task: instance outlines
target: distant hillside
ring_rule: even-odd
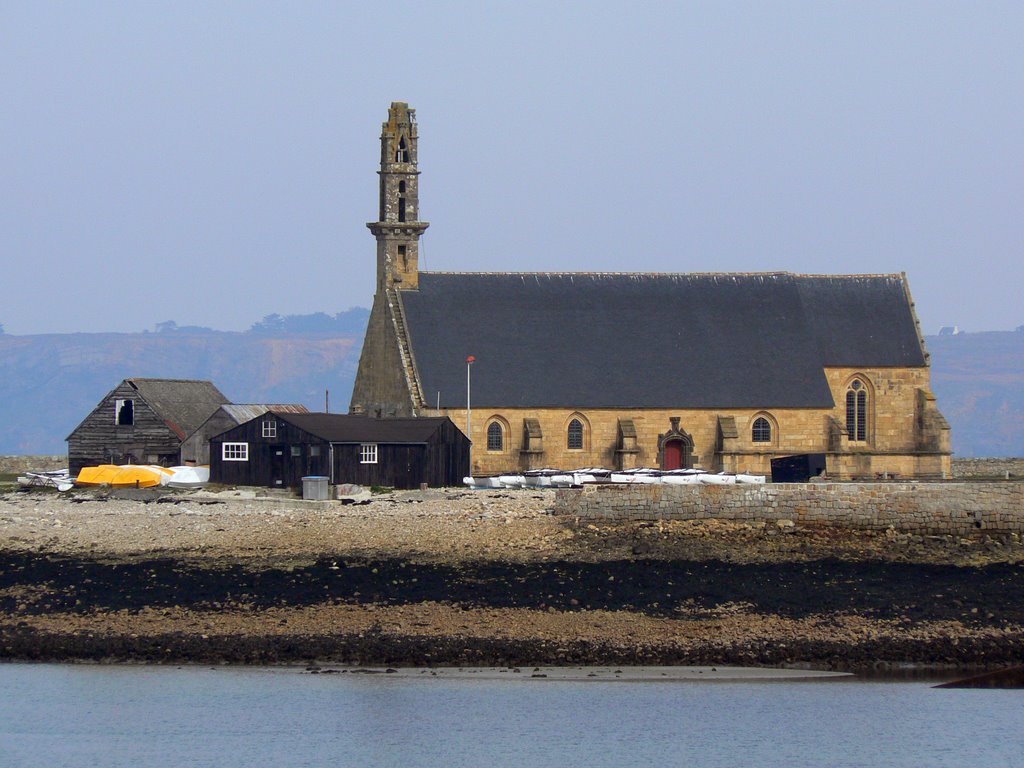
[[[368,313],[366,309],[355,309],[336,315],[268,316],[242,333],[179,326],[172,321],[158,324],[156,331],[127,334],[78,334],[23,336],[0,335],[0,454],[62,454],[66,449],[65,438],[113,386],[128,377],[209,378],[234,402],[297,402],[315,410],[323,410],[325,389],[329,389],[332,412],[347,411]],[[952,425],[954,450],[958,456],[1024,456],[1024,331],[959,334],[926,338],[933,365],[933,385],[940,408]]]
[[[954,452],[961,457],[986,457],[1024,456],[1024,330],[1013,332],[986,332],[927,337],[926,342],[932,357],[932,382],[940,409],[952,426]]]
[[[182,327],[171,321],[157,325],[158,331],[121,334],[59,334],[24,336],[0,335],[0,454],[45,454],[66,452],[65,438],[113,387],[129,376],[210,379],[234,402],[296,402],[318,411],[324,410],[325,390],[329,389],[332,412],[347,412],[368,314],[368,310],[354,309],[336,316],[318,315],[292,317],[268,316],[245,332],[222,332],[204,328]]]

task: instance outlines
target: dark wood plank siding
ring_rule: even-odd
[[[106,396],[103,400],[68,437],[68,459],[70,472],[75,475],[85,466],[92,466],[100,464],[153,463],[171,466],[178,463],[181,439],[144,401],[137,390],[127,382],[123,382]],[[118,398],[134,400],[134,423],[130,426],[115,425],[115,402]]]
[[[377,485],[403,489],[416,488],[423,482],[428,482],[424,458],[428,447],[424,444],[378,444],[378,461],[374,464],[361,464],[361,444],[339,444],[334,446],[335,483],[354,483],[367,486]]]
[[[431,486],[461,486],[464,477],[470,474],[470,444],[468,439],[451,420],[446,420],[431,439],[430,454]]]
[[[405,489],[418,488],[422,482],[431,487],[458,486],[469,472],[469,441],[452,422],[447,421],[433,433],[425,444],[378,444],[378,464],[364,464],[360,463],[361,447],[358,443],[335,445],[335,483],[351,482],[363,485],[377,485]]]
[[[314,475],[329,476],[330,464],[330,447],[327,442],[266,413],[215,437],[210,442],[211,482],[236,485],[301,488],[302,477]],[[224,461],[223,456],[224,442],[248,444],[248,461]],[[263,437],[263,424],[267,420],[276,424],[276,437]],[[319,456],[314,455],[314,448],[319,449]],[[299,455],[293,456],[293,447]]]
[[[430,487],[459,486],[469,469],[469,442],[453,423],[446,421],[424,442],[394,443],[377,443],[377,463],[361,463],[361,443],[330,443],[289,423],[266,414],[213,437],[210,443],[211,482],[236,485],[301,488],[302,477],[316,475],[329,477],[332,484],[352,483],[365,486],[383,486],[413,490],[426,482]],[[248,444],[248,461],[225,461],[222,456],[225,442]],[[272,420],[276,423],[276,437],[263,437],[263,421]],[[314,448],[319,448],[320,456],[312,456]],[[333,473],[330,461],[333,450]]]

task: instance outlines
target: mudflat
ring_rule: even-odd
[[[903,533],[726,521],[635,522],[598,525],[551,514],[554,498],[549,492],[436,490],[375,495],[363,503],[315,502],[249,491],[167,493],[100,490],[59,495],[41,490],[0,495],[0,659],[422,666],[617,665],[756,665],[858,670],[910,663],[980,670],[1019,663],[1024,654],[1024,545],[1018,535],[988,531],[968,537],[914,536]]]

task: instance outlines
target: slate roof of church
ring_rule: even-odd
[[[325,441],[337,443],[363,442],[386,443],[424,443],[447,421],[447,417],[395,418],[376,418],[355,415],[320,413],[297,413],[273,412],[275,416]]]
[[[815,276],[787,274],[422,273],[417,290],[401,291],[406,327],[426,403],[450,407],[466,407],[466,357],[473,354],[472,401],[473,407],[680,407],[832,407],[834,403],[822,367],[919,367],[928,365],[903,275]]]

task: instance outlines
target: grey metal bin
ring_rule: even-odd
[[[329,497],[329,478],[325,476],[306,476],[302,478],[302,498],[305,500],[327,500]]]

